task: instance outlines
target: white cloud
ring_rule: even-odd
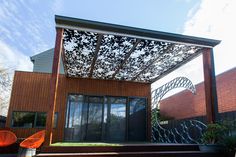
[[[222,40],[220,44],[214,48],[216,74],[221,73],[236,66],[236,60],[235,62],[236,54],[234,44],[235,44],[236,28],[236,0],[202,0],[199,6],[196,5],[189,11],[188,16],[189,20],[184,24],[184,30],[183,34],[197,36]],[[153,89],[157,88],[175,78],[179,76],[184,76],[188,78],[195,84],[203,81],[203,73],[202,56],[181,67],[175,71],[171,73],[157,82],[152,86]],[[174,94],[181,90],[174,90],[164,97],[167,97]]]
[[[0,39],[0,65],[4,65],[3,66],[14,70],[31,71],[32,69],[32,64],[28,56],[27,56],[15,49],[8,45],[2,41]]]
[[[52,8],[53,12],[58,13],[56,12],[60,12],[62,10],[64,3],[63,5],[63,0],[54,0],[52,3]]]
[[[235,44],[236,28],[236,0],[202,0],[199,8],[185,24],[184,33],[190,35],[199,36],[218,39],[223,41],[219,45],[214,48],[215,56],[215,63],[216,73],[218,74],[236,66],[235,60],[236,56],[234,44]]]
[[[28,56],[25,55],[14,48],[7,44],[1,40],[0,41],[0,67],[3,68],[8,69],[8,70],[10,77],[11,82],[14,74],[14,70],[27,71],[32,71],[32,64]],[[1,100],[0,109],[0,115],[4,115],[5,116],[7,115],[9,99],[10,97],[10,91],[4,89],[0,89],[0,102]]]
[[[32,10],[41,2],[37,1],[29,1],[31,2],[23,1],[4,1],[0,6],[0,19],[1,17],[0,25],[0,39],[13,46],[17,49],[27,54],[35,54],[46,50],[52,47],[53,41],[51,41],[50,34],[53,34],[54,30],[54,23],[53,19],[51,10],[46,10],[48,5],[45,5],[45,10],[43,13],[40,9],[38,10]],[[55,6],[59,7],[60,3]]]

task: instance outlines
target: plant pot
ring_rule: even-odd
[[[236,153],[234,152],[228,152],[227,155],[227,157],[236,157]]]
[[[225,151],[224,147],[220,146],[222,145],[212,144],[204,144],[206,145],[202,144],[204,145],[199,145],[199,150],[203,152],[224,152]]]
[[[28,148],[24,148],[20,147],[18,151],[18,156],[16,157],[32,157],[36,155],[36,149]]]

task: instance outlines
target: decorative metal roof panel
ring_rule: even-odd
[[[64,36],[63,40],[64,46],[64,60],[65,64],[64,65],[66,70],[66,74],[69,76],[78,77],[88,77],[90,68],[94,54],[96,46],[97,40],[97,33],[89,32],[74,30],[65,29],[64,32]]]
[[[136,40],[136,39],[131,38],[112,35],[103,35],[103,36],[100,48],[96,62],[95,67],[93,71],[93,76],[94,78],[105,79],[111,79],[113,74],[114,74],[119,65],[120,64],[121,64],[127,54],[131,49]]]
[[[132,80],[135,76],[143,70],[148,64],[160,56],[168,47],[169,43],[159,42],[158,41],[142,40],[137,46],[133,53],[130,56],[126,63],[123,67],[119,72],[116,77],[118,79]]]
[[[130,27],[109,24],[73,19],[62,17],[56,17],[57,27],[59,25],[64,28],[63,42],[63,57],[65,72],[68,77],[75,77],[101,79],[107,79],[133,81],[152,83],[161,77],[172,71],[183,64],[187,62],[202,52],[203,49],[217,45],[220,41],[209,39],[200,38],[174,34],[147,30]]]

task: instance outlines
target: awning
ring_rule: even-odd
[[[99,79],[132,81],[150,83],[154,82],[192,59],[202,53],[205,48],[211,48],[220,43],[220,41],[216,40],[195,37],[156,31],[104,23],[60,16],[56,16],[56,27],[64,28],[63,43],[63,47],[64,49],[62,55],[64,64],[65,72],[68,77],[73,77]]]

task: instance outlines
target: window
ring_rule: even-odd
[[[12,127],[16,127],[31,128],[38,128],[42,127],[42,128],[46,126],[46,120],[47,116],[46,112],[30,112],[14,111],[12,115]],[[58,113],[56,112],[54,116],[54,128],[58,127],[57,126]]]
[[[12,119],[12,126],[15,127],[19,127],[32,128],[34,126],[35,118],[35,112],[13,112]]]
[[[45,127],[46,125],[46,113],[44,112],[40,112],[36,113],[36,123],[35,127]]]

